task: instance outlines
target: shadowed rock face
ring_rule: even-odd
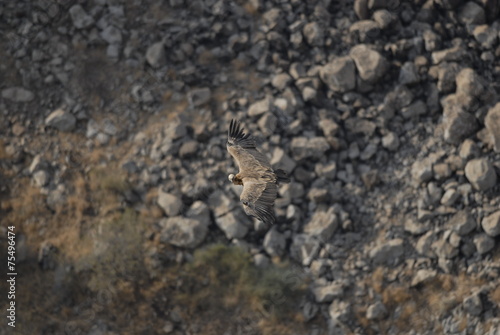
[[[2,43],[0,48],[0,228],[16,227],[19,321],[28,333],[121,333],[123,325],[135,325],[131,333],[257,334],[279,319],[275,314],[254,316],[255,306],[239,304],[237,293],[224,301],[220,314],[211,312],[210,301],[195,301],[211,288],[210,268],[191,281],[183,277],[196,251],[202,252],[209,243],[241,246],[259,269],[273,269],[285,282],[291,278],[309,278],[302,303],[288,307],[286,300],[293,292],[278,296],[273,290],[265,308],[290,307],[281,328],[266,328],[267,333],[456,333],[458,329],[468,334],[499,333],[500,277],[497,263],[500,235],[500,103],[498,54],[500,45],[499,0],[462,1],[461,0],[405,1],[391,0],[322,1],[80,1],[78,5],[61,1],[10,1],[1,7]],[[280,187],[275,204],[276,224],[271,227],[246,216],[238,203],[241,190],[226,179],[239,171],[226,151],[228,120],[240,120],[274,167],[284,169],[293,181]],[[289,262],[293,275],[274,265]],[[177,293],[191,298],[190,303],[177,303]],[[235,283],[222,283],[228,293]]]

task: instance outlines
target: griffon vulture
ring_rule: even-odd
[[[243,190],[240,196],[240,200],[247,215],[254,217],[266,223],[272,224],[276,221],[273,208],[275,200],[277,197],[277,184],[280,182],[288,183],[290,180],[284,170],[278,169],[274,170],[266,156],[257,150],[255,141],[250,135],[244,133],[239,121],[231,120],[228,133],[227,149],[236,162],[239,168],[239,173],[235,175],[231,173],[228,177],[231,182],[236,185],[243,185]]]

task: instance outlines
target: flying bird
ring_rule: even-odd
[[[274,170],[266,156],[257,150],[254,138],[244,133],[239,121],[231,120],[228,132],[227,149],[240,169],[237,175],[231,174],[227,177],[235,185],[243,185],[243,190],[240,196],[240,200],[247,215],[254,217],[266,223],[272,224],[275,223],[274,206],[275,199],[277,198],[277,186],[279,182],[288,183],[290,180],[285,171],[278,169]]]

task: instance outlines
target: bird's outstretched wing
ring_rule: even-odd
[[[244,133],[239,121],[231,120],[228,132],[228,141],[227,150],[235,160],[241,172],[246,169],[256,169],[261,168],[272,169],[268,158],[256,149],[256,144],[254,138],[249,134]]]
[[[240,199],[243,204],[244,209],[247,215],[249,215],[269,224],[274,224],[275,222],[274,210],[273,209],[275,200],[277,197],[277,187],[276,183],[264,182],[257,180],[250,181],[245,181]]]
[[[235,146],[239,146],[243,148],[250,149],[255,149],[256,145],[255,140],[249,134],[245,134],[240,126],[240,122],[235,120],[231,120],[230,125],[228,132],[228,143]]]

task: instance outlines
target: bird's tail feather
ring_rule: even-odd
[[[289,183],[290,181],[290,179],[285,171],[281,169],[277,169],[274,171],[277,178],[278,183]]]

